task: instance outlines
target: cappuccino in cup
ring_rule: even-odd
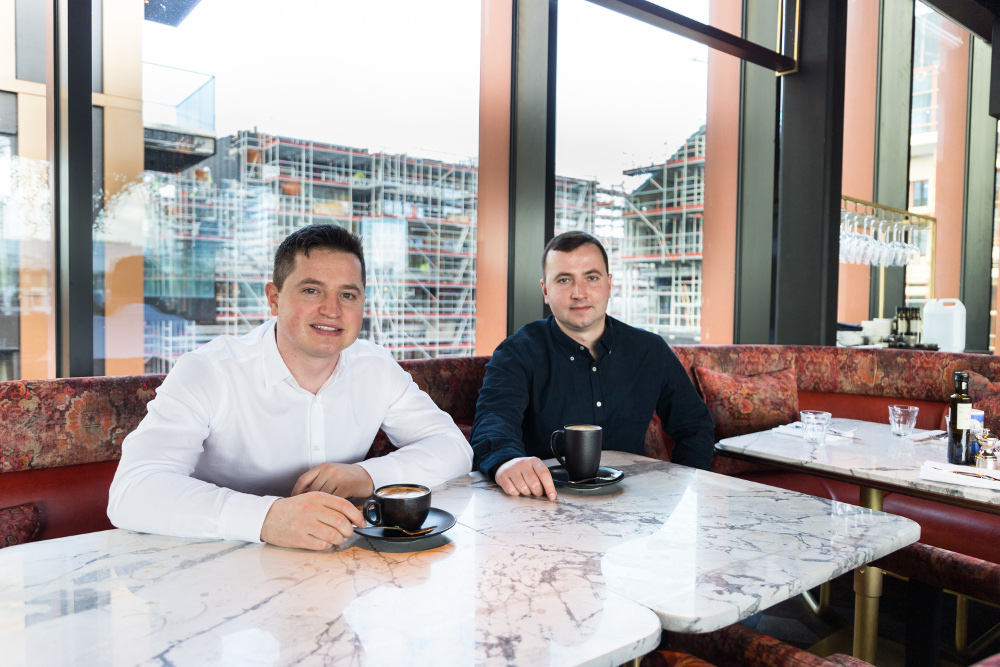
[[[416,484],[394,484],[377,488],[372,499],[367,501],[363,507],[362,513],[365,519],[373,526],[396,527],[411,531],[420,529],[427,517],[431,506],[431,492],[428,487]]]

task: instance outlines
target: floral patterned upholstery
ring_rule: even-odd
[[[698,386],[715,422],[717,439],[732,437],[771,428],[796,421],[799,413],[799,403],[794,367],[750,376],[711,370],[703,367],[695,367]]]
[[[994,563],[919,542],[910,545],[874,562],[876,566],[903,576],[919,580],[934,587],[949,590],[993,604],[1000,604],[1000,564]]]
[[[985,426],[994,434],[1000,433],[1000,383],[993,383],[978,373],[970,372],[969,394],[972,399],[974,408],[985,410]]]
[[[146,405],[154,396],[156,387],[162,382],[163,375],[80,378],[0,382],[0,473],[67,465],[117,460],[120,456],[121,444],[125,436],[136,427],[146,413]]]
[[[457,423],[471,423],[475,416],[475,409],[485,372],[485,366],[489,359],[486,355],[477,357],[467,357],[401,361],[400,366],[410,374],[421,389],[427,393],[441,409],[450,414]]]
[[[689,654],[666,650],[652,652],[643,657],[640,663],[641,667],[714,667],[714,666],[698,657]]]
[[[1000,381],[1000,357],[991,355],[950,353],[887,349],[860,349],[825,346],[767,345],[679,345],[671,347],[694,380],[694,367],[704,367],[721,372],[752,375],[776,371],[794,364],[799,391],[850,394],[946,402],[953,390],[953,373],[957,370],[973,371],[992,381]]]
[[[0,509],[0,548],[21,544],[33,541],[40,531],[42,524],[41,514],[37,506],[33,503],[28,503],[17,506]]]
[[[862,661],[836,663],[792,646],[740,624],[735,624],[719,630],[703,634],[686,634],[665,632],[667,647],[671,650],[682,651],[699,657],[718,667],[832,667],[838,664],[856,667],[871,667]]]

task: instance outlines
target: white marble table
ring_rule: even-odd
[[[0,550],[0,662],[7,667],[164,664],[169,665],[618,665],[656,649],[660,634],[660,622],[650,610],[608,591],[587,560],[575,562],[550,556],[544,549],[513,549],[460,524],[419,551],[397,545],[381,548],[358,536],[338,550],[316,553],[240,543],[194,541],[113,530]]]
[[[762,461],[879,490],[897,492],[1000,515],[1000,491],[920,479],[920,469],[925,460],[947,463],[946,440],[923,442],[892,436],[888,425],[848,419],[834,419],[831,427],[841,430],[855,429],[856,440],[833,440],[818,446],[796,436],[771,431],[767,431],[721,440],[717,445],[718,450],[744,458]]]
[[[629,475],[605,494],[563,492],[557,501],[509,497],[475,474],[434,489],[434,505],[456,514],[459,524],[443,535],[406,546],[353,537],[339,549],[317,554],[234,542],[207,542],[110,531],[0,549],[0,644],[6,665],[107,664],[432,664],[613,665],[655,649],[660,626],[680,632],[703,632],[720,628],[917,540],[920,527],[907,519],[617,452],[605,452],[603,463],[624,469]]]
[[[882,510],[884,492],[889,491],[1000,515],[1000,492],[979,488],[920,479],[920,468],[926,460],[947,463],[946,440],[922,441],[892,436],[889,425],[848,419],[832,419],[831,428],[844,431],[854,430],[854,439],[835,439],[820,445],[806,443],[803,438],[770,430],[721,440],[716,446],[719,451],[739,458],[772,464],[784,468],[859,485],[861,504],[868,509]],[[859,568],[855,575],[856,608],[855,615],[854,656],[870,662],[874,661],[877,639],[878,599],[881,593],[882,571],[877,568]]]

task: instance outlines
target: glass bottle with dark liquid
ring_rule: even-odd
[[[950,411],[948,435],[948,463],[963,465],[974,465],[973,453],[970,448],[972,399],[968,394],[969,372],[956,371],[954,375],[955,393],[950,396]]]

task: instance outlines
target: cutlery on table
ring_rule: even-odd
[[[944,432],[946,433],[941,433],[923,438],[914,440],[914,442],[927,442],[933,440],[942,439],[946,437],[948,433]]]
[[[934,467],[935,471],[936,470],[953,473],[955,474],[962,475],[990,480],[991,481],[1000,482],[1000,478],[990,475],[980,473],[976,473],[967,471],[960,471],[950,470]]]

